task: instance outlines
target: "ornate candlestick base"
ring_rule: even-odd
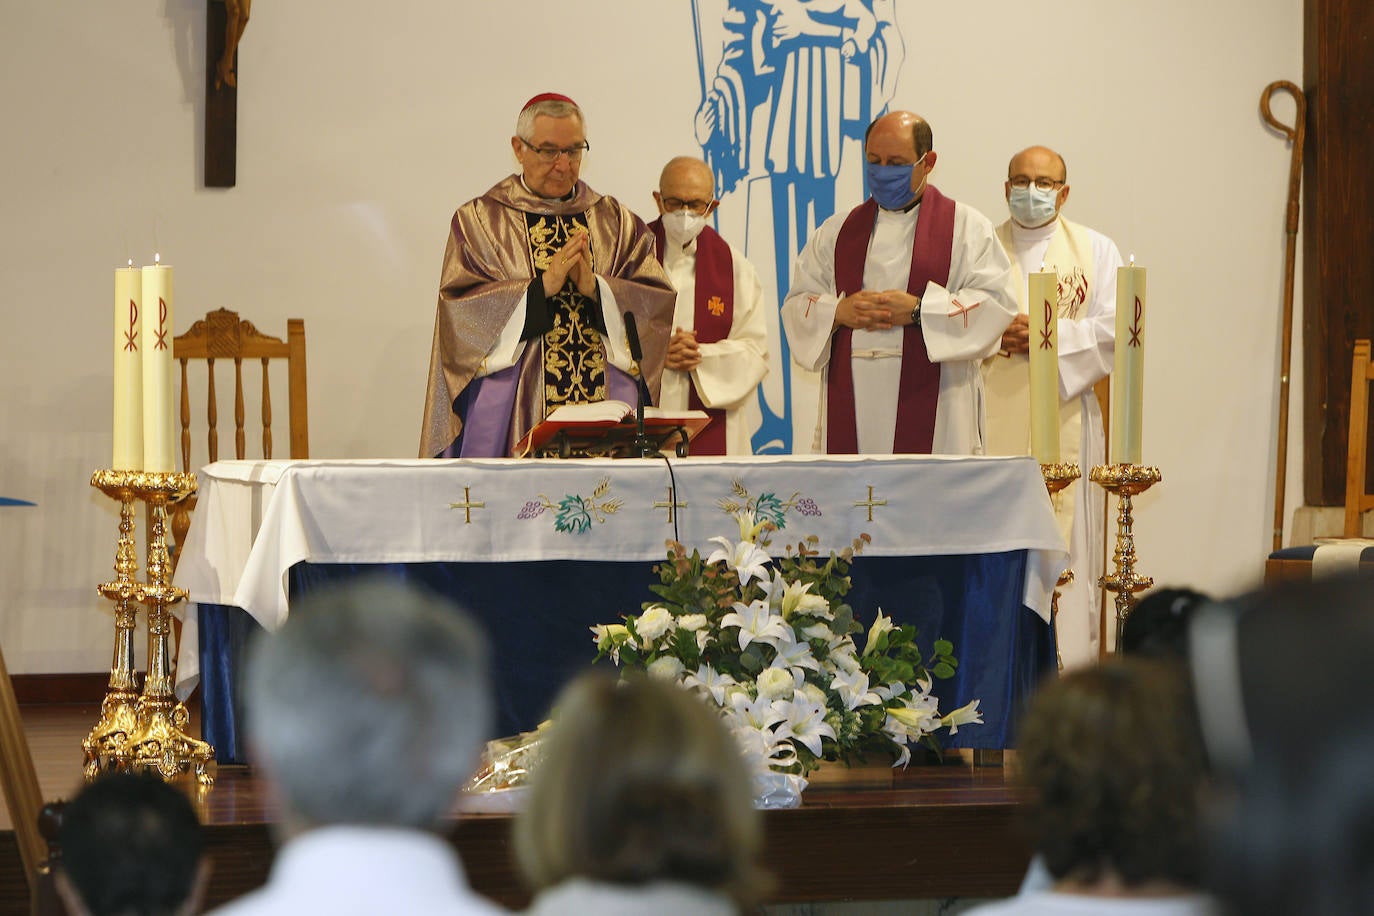
[[[1117,493],[1119,505],[1116,546],[1113,554],[1116,572],[1101,578],[1098,584],[1115,594],[1116,622],[1116,646],[1119,646],[1123,625],[1136,604],[1135,594],[1152,586],[1154,578],[1137,575],[1135,565],[1137,560],[1133,537],[1132,498],[1163,479],[1157,467],[1129,464],[1096,465],[1091,471],[1089,478],[1107,491]]]
[[[1065,463],[1047,464],[1041,463],[1041,468],[1047,490],[1052,497],[1081,477],[1081,470],[1076,463]],[[1057,627],[1058,601],[1061,596],[1059,589],[1074,581],[1074,575],[1071,569],[1065,569],[1057,579],[1056,586],[1052,593],[1051,612],[1051,623],[1055,635],[1057,668],[1062,671],[1064,666],[1059,646]]]
[[[121,503],[119,534],[114,567],[116,580],[98,585],[98,592],[115,603],[115,639],[107,691],[101,705],[100,719],[82,743],[84,760],[83,771],[87,779],[95,777],[101,769],[119,765],[128,736],[136,726],[136,705],[139,694],[134,665],[133,638],[141,585],[136,578],[138,566],[135,535],[133,478],[136,471],[102,470],[93,474],[90,484]]]
[[[132,769],[155,769],[165,780],[193,771],[198,783],[209,787],[214,779],[206,770],[214,757],[214,747],[184,732],[189,716],[183,704],[177,702],[174,692],[174,669],[170,639],[172,628],[170,607],[187,596],[186,591],[170,585],[171,567],[166,540],[166,503],[196,491],[196,480],[193,474],[148,472],[141,475],[134,487],[136,494],[150,505],[152,519],[147,550],[147,583],[140,591],[140,600],[148,606],[148,668],[142,693],[137,702],[137,726],[126,742],[123,758]]]

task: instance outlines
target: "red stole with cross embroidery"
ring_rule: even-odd
[[[733,257],[728,243],[711,227],[705,226],[696,238],[694,316],[694,331],[698,343],[714,343],[728,338],[733,321]],[[711,418],[711,423],[691,441],[691,453],[695,455],[724,455],[726,451],[726,419],[724,409],[706,407],[701,400],[694,384],[689,384],[688,407],[695,410],[704,410]],[[648,224],[655,237],[657,258],[663,264],[666,245],[666,234],[660,218]]]
[[[940,366],[930,361],[919,324],[904,327],[898,404],[893,453],[929,454],[932,450],[940,381]],[[935,187],[927,186],[917,216],[907,291],[919,297],[930,281],[947,286],[952,252],[955,202],[941,194]],[[852,328],[840,327],[834,333],[827,376],[827,454],[856,454],[858,449],[852,362]],[[879,209],[872,197],[851,211],[838,234],[835,252],[835,284],[840,297],[863,290],[864,268]]]

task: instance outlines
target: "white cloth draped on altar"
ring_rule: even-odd
[[[665,557],[665,541],[673,537],[707,554],[711,537],[739,538],[730,506],[748,503],[783,525],[772,537],[778,547],[814,534],[822,551],[842,549],[863,532],[872,537],[866,556],[955,555],[1028,550],[1023,602],[1048,622],[1051,590],[1068,557],[1037,464],[1030,458],[910,456],[755,456],[672,460],[672,467],[656,459],[536,461],[503,459],[303,461],[221,461],[200,470],[198,503],[176,572],[175,583],[189,592],[191,602],[240,606],[269,631],[281,625],[287,614],[287,573],[295,563],[506,562],[537,560],[652,561]],[[198,678],[196,609],[187,607],[178,666],[178,693],[186,696]]]

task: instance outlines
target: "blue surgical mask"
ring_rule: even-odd
[[[912,176],[917,163],[900,165],[885,165],[874,163],[866,163],[865,168],[869,190],[876,201],[881,207],[891,210],[899,210],[910,204],[916,196],[912,186]]]
[[[1035,228],[1045,225],[1057,215],[1056,203],[1059,189],[1041,190],[1032,184],[1024,188],[1011,187],[1008,202],[1011,215],[1015,222],[1026,228]]]

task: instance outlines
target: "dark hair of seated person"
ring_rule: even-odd
[[[78,905],[92,916],[165,916],[193,912],[199,905],[203,840],[200,823],[188,798],[179,790],[152,774],[117,772],[99,776],[64,807],[59,835],[63,857],[58,887],[72,913],[79,912]],[[73,891],[80,901],[70,900]]]
[[[1124,655],[1142,657],[1184,659],[1187,655],[1187,636],[1189,623],[1197,609],[1213,600],[1207,594],[1188,588],[1159,587],[1145,593],[1127,617],[1122,627],[1120,653]]]
[[[1086,895],[1100,885],[1171,887],[1179,893],[1192,892],[1201,880],[1201,845],[1197,798],[1206,775],[1205,754],[1192,703],[1189,679],[1181,663],[1150,659],[1117,658],[1096,667],[1074,670],[1040,688],[1020,727],[1018,747],[1021,780],[1031,791],[1023,814],[1034,844],[1056,882],[1069,882]]]

